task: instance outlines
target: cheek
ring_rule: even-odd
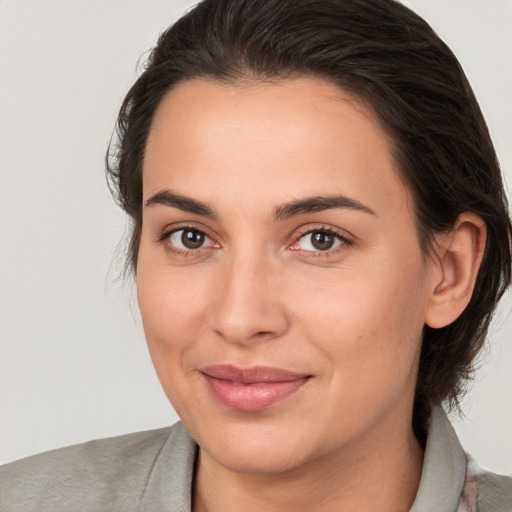
[[[158,378],[172,406],[182,419],[187,418],[189,409],[198,401],[193,394],[190,378],[197,379],[190,359],[202,337],[201,332],[204,328],[204,313],[207,308],[203,299],[205,294],[193,283],[188,283],[159,267],[142,264],[138,266],[137,281],[137,297],[147,343],[151,358]]]
[[[137,275],[137,297],[147,342],[157,372],[162,381],[161,373],[177,365],[184,364],[182,354],[193,346],[200,337],[200,332],[205,328],[204,315],[208,305],[202,279],[187,280],[168,269],[162,269],[161,265],[151,265],[143,260],[139,265]]]
[[[316,292],[309,290],[308,299],[300,305],[299,313],[303,319],[302,324],[307,331],[305,337],[313,342],[325,360],[329,361],[331,377],[335,379],[338,388],[346,390],[356,388],[359,399],[363,397],[379,396],[385,388],[400,387],[415,373],[420,349],[426,303],[425,273],[420,259],[418,262],[405,268],[397,266],[367,267],[365,272],[360,274],[354,270],[317,288]],[[304,294],[298,293],[294,297],[299,297]]]

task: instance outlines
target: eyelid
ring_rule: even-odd
[[[298,252],[309,253],[308,256],[327,256],[344,249],[354,244],[356,237],[345,230],[330,225],[322,224],[317,224],[315,227],[309,224],[299,228],[293,237],[293,241],[289,246],[290,249]],[[334,236],[340,240],[341,244],[333,248],[324,250],[325,251],[319,250],[314,251],[310,250],[306,250],[292,247],[295,245],[305,236],[316,232],[323,232]]]
[[[202,233],[209,238],[213,240],[217,238],[211,231],[210,229],[203,225],[192,221],[185,221],[181,222],[175,222],[167,224],[158,231],[155,241],[160,241],[166,238],[170,234],[177,231],[190,229],[188,230],[196,231]]]
[[[167,225],[160,231],[155,240],[155,242],[165,245],[167,250],[179,255],[198,254],[205,250],[212,248],[219,248],[220,245],[215,236],[210,233],[210,230],[203,226],[199,226],[192,222],[187,222],[183,223],[174,223]],[[166,243],[172,234],[184,230],[195,231],[202,234],[213,243],[196,249],[183,249],[173,246],[169,243]]]

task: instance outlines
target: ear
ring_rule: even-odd
[[[430,279],[431,288],[426,312],[425,323],[432,328],[442,328],[453,322],[464,311],[471,298],[485,249],[487,233],[485,223],[477,214],[467,212],[460,215],[452,229],[435,237],[439,248],[433,258]]]

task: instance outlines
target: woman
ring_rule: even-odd
[[[61,510],[72,507],[88,510],[413,510],[508,510],[512,501],[512,480],[477,470],[464,453],[440,406],[445,399],[456,403],[485,335],[496,304],[510,282],[512,231],[497,160],[478,106],[455,57],[422,20],[401,5],[389,0],[260,1],[220,0],[201,3],[162,35],[143,75],[130,90],[119,115],[118,138],[109,155],[108,170],[117,199],[133,221],[129,260],[137,277],[138,299],[151,356],[163,387],[183,423],[166,429],[72,447],[5,466],[2,475],[2,504],[6,510]]]

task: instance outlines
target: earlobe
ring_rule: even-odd
[[[484,221],[477,215],[473,213],[463,213],[458,218],[453,228],[448,232],[440,234],[437,238],[438,246],[437,260],[433,274],[432,287],[426,313],[425,323],[432,328],[442,328],[453,322],[465,309],[471,298],[484,253],[486,241],[486,227]]]

